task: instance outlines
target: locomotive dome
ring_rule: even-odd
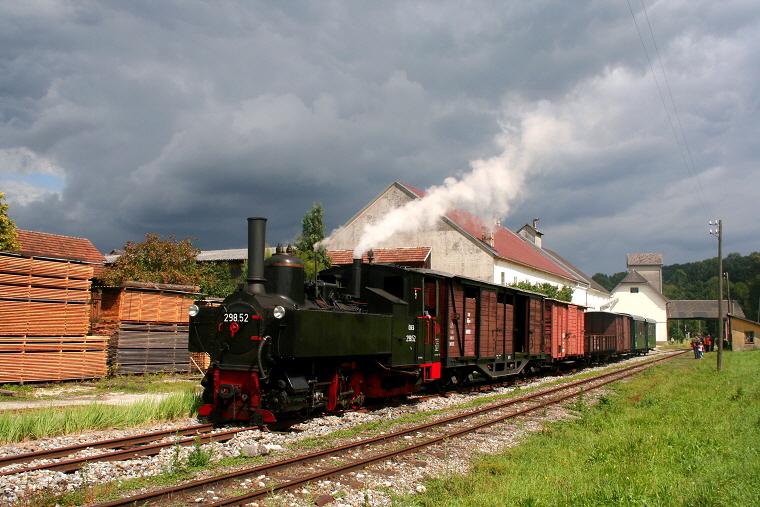
[[[304,282],[304,264],[302,260],[293,254],[293,248],[289,245],[286,250],[281,244],[277,246],[275,253],[264,261],[264,276],[266,280],[265,285],[267,293],[281,295],[291,300],[297,304],[304,304],[303,286]]]

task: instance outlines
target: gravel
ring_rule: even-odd
[[[560,406],[553,407],[449,441],[445,445],[348,474],[338,479],[317,482],[293,492],[283,493],[276,505],[299,506],[327,505],[334,507],[365,505],[376,507],[391,505],[391,495],[423,493],[426,489],[425,483],[429,478],[449,474],[466,474],[476,454],[497,453],[507,447],[517,445],[526,434],[541,429],[546,423],[573,416],[572,412]],[[515,387],[495,389],[483,394],[452,394],[445,398],[431,398],[415,404],[384,408],[373,412],[349,412],[339,416],[323,416],[297,425],[288,433],[263,432],[258,430],[242,432],[232,440],[201,445],[202,451],[211,453],[211,463],[222,458],[241,456],[241,451],[262,450],[273,456],[289,456],[294,453],[291,444],[306,438],[321,436],[360,424],[395,419],[407,413],[453,408],[474,398],[509,393]],[[186,462],[192,447],[171,447],[155,456],[116,462],[92,462],[81,471],[68,474],[54,471],[42,470],[0,477],[0,506],[23,505],[25,499],[40,492],[59,493],[73,492],[95,484],[163,474]],[[197,423],[193,418],[136,430],[95,431],[80,435],[51,438],[0,447],[0,456],[29,452],[142,433],[176,428]],[[266,476],[246,480],[240,487],[244,489],[256,489],[269,484]],[[197,504],[218,499],[218,492],[209,490],[197,496]],[[547,377],[522,387],[529,387],[554,381],[557,377]],[[77,456],[93,455],[103,451],[86,449]],[[42,461],[14,466],[19,468],[44,463]],[[0,472],[12,470],[5,466]],[[251,506],[267,504],[252,502]],[[618,364],[642,359],[636,358]]]

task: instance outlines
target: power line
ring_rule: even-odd
[[[675,116],[677,120],[683,141],[683,148],[682,146],[659,82],[653,68],[652,62],[644,41],[631,5],[630,0],[627,0],[632,17],[654,79],[669,122],[675,138],[683,161],[693,185],[694,189],[710,219],[714,218],[714,214],[703,190],[686,138],[669,83],[667,79],[664,67],[643,0],[641,2],[647,23],[668,92]],[[688,155],[689,162],[684,152],[684,146]],[[691,160],[691,166],[688,164]]]

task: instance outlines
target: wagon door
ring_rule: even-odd
[[[583,355],[584,322],[584,313],[581,307],[574,305],[568,305],[568,334],[566,339],[567,355],[572,356],[579,356]]]
[[[449,360],[461,357],[464,353],[465,331],[463,313],[465,304],[464,291],[462,284],[451,282],[449,287],[448,308],[448,326],[446,350],[447,350],[446,356]]]
[[[532,355],[541,355],[543,351],[543,344],[544,340],[543,329],[543,322],[542,301],[539,299],[535,299],[531,298],[529,301],[528,312],[528,321],[529,325],[528,336],[529,348],[528,352]]]
[[[497,311],[498,333],[497,352],[502,355],[506,359],[513,359],[515,351],[513,335],[514,335],[515,324],[514,322],[515,316],[513,299],[503,292],[499,292],[498,297]]]
[[[480,315],[479,358],[492,358],[496,356],[497,352],[497,345],[500,343],[499,334],[503,327],[499,325],[497,306],[497,295],[496,291],[490,290],[482,290],[481,295]]]

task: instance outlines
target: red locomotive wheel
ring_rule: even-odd
[[[363,404],[364,400],[364,382],[365,382],[363,374],[358,372],[354,372],[351,376],[348,383],[348,390],[350,390],[354,393],[351,399],[350,405],[354,408],[358,408]]]

